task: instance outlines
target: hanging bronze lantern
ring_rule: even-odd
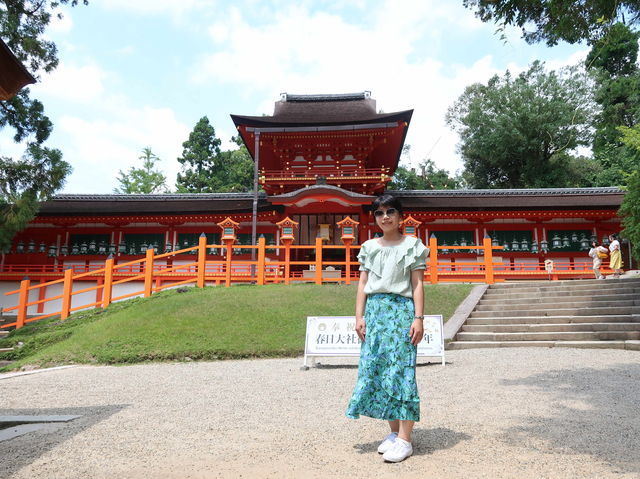
[[[541,244],[541,251],[546,254],[549,250],[548,249],[548,241],[547,241],[544,239],[543,239],[540,244]]]
[[[534,254],[538,254],[539,252],[539,246],[537,241],[535,239],[532,243],[531,248],[531,253]]]

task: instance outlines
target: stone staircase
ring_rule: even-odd
[[[15,349],[13,348],[3,348],[2,346],[2,342],[0,341],[0,353],[12,351]],[[9,331],[3,330],[0,329],[0,340],[3,338],[9,334]],[[1,312],[0,313],[0,323],[4,322],[4,318]]]
[[[552,282],[520,283],[506,283],[490,285],[451,342],[447,343],[447,349],[456,349],[535,346],[547,347],[610,348],[640,350],[640,278],[636,277],[601,280],[580,280]]]

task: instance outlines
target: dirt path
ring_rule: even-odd
[[[298,477],[545,478],[640,478],[640,353],[631,351],[525,348],[508,349],[457,351],[447,353],[447,366],[420,363],[418,371],[422,418],[414,431],[414,456],[399,464],[385,464],[375,450],[386,430],[381,421],[364,418],[356,421],[345,418],[344,411],[356,380],[357,366],[353,359],[326,358],[322,368],[300,371],[301,359],[240,361],[144,365],[121,367],[80,367],[0,380],[0,415],[83,415],[65,425],[53,426],[0,443],[0,477],[33,478],[139,478]]]

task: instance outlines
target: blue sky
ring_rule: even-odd
[[[173,190],[183,143],[199,119],[207,115],[225,149],[235,130],[229,114],[258,115],[271,112],[280,93],[344,93],[370,90],[379,108],[386,112],[415,109],[407,140],[414,166],[428,156],[452,174],[463,166],[454,149],[459,137],[443,123],[446,110],[473,82],[486,82],[492,75],[522,71],[536,59],[546,61],[549,70],[581,61],[588,51],[585,45],[531,46],[522,41],[518,29],[508,29],[506,45],[495,33],[494,24],[483,24],[462,7],[462,0],[298,1],[123,0],[90,0],[89,7],[63,8],[64,20],[52,22],[45,35],[58,45],[60,66],[53,74],[43,74],[40,83],[31,87],[32,96],[41,100],[55,128],[46,146],[59,148],[74,168],[64,193],[110,193],[117,185],[117,171],[140,166],[141,149],[149,147],[163,160],[158,165]],[[10,130],[0,131],[0,154],[18,156],[24,149],[12,143]]]

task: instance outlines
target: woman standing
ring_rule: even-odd
[[[362,342],[357,382],[346,412],[347,417],[358,419],[361,415],[389,421],[390,431],[377,449],[386,461],[399,462],[412,455],[411,435],[414,424],[420,418],[420,403],[415,376],[417,345],[424,335],[423,316],[424,299],[423,278],[428,250],[419,239],[402,235],[398,227],[403,218],[402,207],[398,199],[390,195],[381,195],[372,205],[377,226],[383,231],[383,237],[365,241],[358,256],[361,270],[356,302],[356,331]]]
[[[620,248],[620,244],[615,234],[609,235],[610,243],[609,247],[610,255],[610,268],[615,271],[613,277],[615,278],[619,277],[622,273],[623,264],[622,259]]]
[[[604,276],[600,272],[600,268],[602,264],[603,258],[597,253],[604,254],[606,258],[607,249],[602,246],[601,247],[597,241],[592,241],[592,247],[589,252],[589,256],[593,258],[593,269],[596,279],[604,279]]]

